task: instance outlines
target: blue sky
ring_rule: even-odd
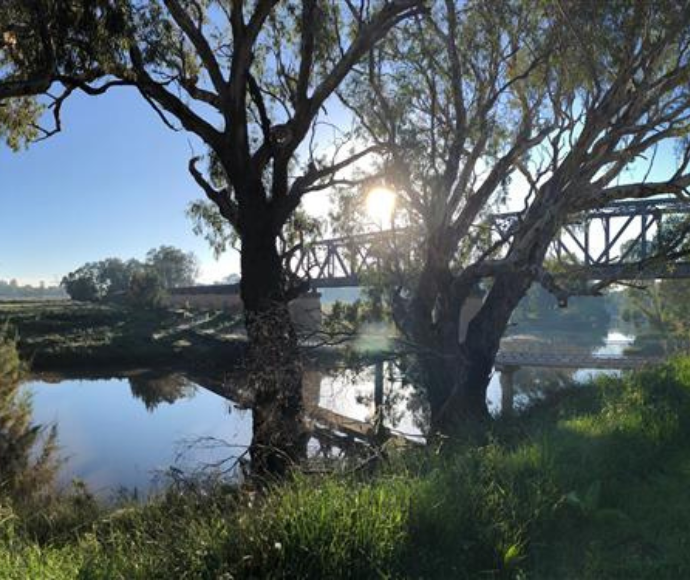
[[[187,134],[169,130],[138,94],[132,90],[120,89],[97,98],[76,94],[65,105],[63,113],[63,132],[46,141],[34,144],[26,151],[14,153],[2,145],[0,151],[0,279],[17,278],[20,282],[37,283],[41,280],[51,283],[85,262],[112,256],[142,258],[148,249],[163,244],[170,244],[195,253],[201,259],[203,281],[214,281],[238,270],[238,258],[233,252],[215,261],[204,240],[193,235],[185,210],[189,202],[200,197],[201,192],[187,173],[187,163],[192,151],[203,153],[204,149]]]
[[[204,240],[195,236],[185,211],[190,201],[203,195],[186,171],[190,155],[205,153],[204,147],[185,132],[174,132],[167,128],[136,91],[120,89],[96,98],[77,93],[66,103],[63,113],[63,132],[46,141],[34,144],[26,151],[15,153],[0,145],[0,279],[16,278],[23,283],[57,283],[63,275],[86,262],[111,257],[142,258],[148,249],[167,243],[193,252],[201,259],[201,282],[213,282],[239,270],[238,255],[232,251],[216,261]],[[676,165],[672,149],[668,144],[661,148],[656,160],[656,170],[649,176],[652,180],[666,178]],[[311,212],[322,213],[327,206],[326,194],[315,194],[306,205]],[[644,177],[643,163],[624,175],[622,181]],[[522,189],[517,178],[512,189]],[[520,207],[519,195],[512,201]]]

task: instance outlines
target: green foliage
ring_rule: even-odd
[[[194,284],[197,277],[199,269],[198,260],[192,252],[186,253],[174,247],[165,245],[149,251],[146,256],[146,268],[156,275],[159,279],[164,289],[168,289],[178,286],[190,286]]]
[[[109,258],[96,262],[87,263],[64,277],[61,284],[73,300],[95,302],[102,300],[110,301],[120,299],[126,295],[130,295],[133,284],[135,293],[133,297],[135,302],[150,304],[160,303],[161,293],[156,286],[166,289],[177,286],[192,285],[198,273],[198,261],[194,253],[187,253],[171,246],[161,246],[148,252],[144,263],[134,259],[124,261],[118,258]]]
[[[128,290],[130,280],[133,275],[145,266],[136,260],[130,260],[126,262],[118,258],[109,258],[98,262],[87,263],[64,277],[61,283],[72,300],[94,302],[120,296]]]
[[[144,271],[135,272],[130,279],[127,297],[132,304],[141,307],[149,307],[158,308],[162,306],[164,302],[165,294],[164,284],[160,276],[155,271],[149,270],[142,270]]]
[[[0,502],[4,496],[20,504],[43,492],[46,486],[51,483],[57,466],[54,454],[56,446],[56,431],[54,427],[46,428],[32,423],[32,409],[29,395],[20,391],[20,380],[26,369],[19,357],[15,339],[8,335],[6,326],[0,329],[0,466]]]
[[[690,468],[690,359],[677,359],[659,368],[566,390],[529,410],[523,417],[496,425],[492,439],[479,446],[459,442],[434,448],[395,453],[372,475],[298,476],[259,495],[217,483],[176,480],[168,490],[144,504],[125,502],[101,513],[84,494],[45,508],[44,515],[28,527],[17,513],[0,506],[0,568],[11,578],[35,578],[124,580],[248,578],[408,578],[412,579],[481,578],[681,578],[690,573],[685,541],[690,505],[687,496]],[[51,523],[41,533],[40,521]]]
[[[666,279],[652,282],[644,288],[626,290],[626,302],[622,317],[635,326],[637,334],[633,347],[648,353],[668,354],[680,350],[687,350],[690,343],[690,283],[686,280]]]
[[[345,302],[337,301],[333,303],[323,322],[324,330],[333,334],[346,333],[355,334],[360,331],[361,327],[368,323],[379,323],[385,319],[381,300],[369,297],[363,300],[359,299],[352,302]]]
[[[410,507],[416,487],[416,482],[397,477],[386,477],[376,481],[363,483],[345,478],[325,478],[318,481],[299,477],[284,487],[275,489],[261,505],[254,507],[256,513],[247,512],[243,517],[244,525],[243,534],[230,539],[231,550],[238,556],[245,554],[249,555],[236,563],[233,572],[243,577],[280,578],[366,578],[378,569],[386,576],[385,570],[394,570],[401,555],[407,538],[406,526]]]
[[[97,281],[97,277],[90,264],[88,264],[66,275],[61,281],[61,285],[65,290],[72,300],[88,302],[93,302],[98,301],[101,297],[101,293]]]
[[[602,337],[606,335],[611,321],[611,314],[606,298],[600,297],[575,297],[569,300],[567,308],[560,308],[555,297],[538,285],[533,285],[513,313],[511,323],[515,325],[514,330],[518,333],[536,331],[553,331],[584,332],[589,335],[593,334]]]
[[[194,201],[188,207],[186,213],[188,218],[192,221],[193,231],[196,235],[204,238],[217,258],[230,249],[240,249],[240,239],[236,230],[220,213],[216,205],[207,201]],[[287,255],[291,249],[300,244],[303,248],[308,248],[309,244],[319,240],[323,237],[322,222],[310,216],[303,209],[297,209],[291,215],[283,227],[279,240],[281,252]]]
[[[0,140],[4,140],[10,149],[17,151],[27,146],[29,142],[33,141],[38,137],[39,133],[35,125],[43,112],[44,108],[32,98],[21,98],[6,101],[8,102],[0,102]]]
[[[204,238],[211,248],[216,258],[220,257],[224,252],[231,248],[236,248],[238,243],[238,238],[237,234],[220,213],[216,205],[208,201],[196,201],[189,204],[186,212],[187,216],[192,222],[192,226],[194,234]]]

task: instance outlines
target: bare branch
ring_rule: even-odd
[[[172,93],[162,84],[154,80],[146,70],[144,64],[143,57],[138,47],[132,43],[130,47],[130,56],[136,77],[136,84],[140,91],[156,102],[164,109],[177,118],[185,129],[196,134],[214,149],[219,149],[222,144],[222,134],[185,104],[182,100]]]

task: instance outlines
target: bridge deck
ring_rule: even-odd
[[[541,352],[512,350],[510,351],[499,351],[496,360],[496,367],[520,367],[524,366],[533,367],[580,369],[598,369],[627,370],[636,369],[663,362],[663,357],[616,355],[581,354],[566,352]]]

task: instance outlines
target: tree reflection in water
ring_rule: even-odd
[[[378,444],[374,423],[379,416],[389,434],[416,439],[427,432],[429,421],[428,405],[421,390],[415,388],[403,360],[367,364],[312,368],[304,373],[304,411],[309,439],[307,468],[336,460],[359,463],[375,452]],[[145,374],[128,378],[132,394],[143,402],[150,413],[163,402],[171,404],[180,399],[193,396],[198,386],[183,374]],[[514,375],[515,406],[520,409],[558,389],[562,389],[572,384],[573,370],[521,368]],[[246,444],[238,445],[236,441],[222,441],[206,438],[198,441],[187,442],[188,446],[209,452],[213,451],[214,461],[207,466],[227,473],[240,471],[251,472],[251,465]],[[250,408],[253,415],[257,411],[244,377],[235,374],[226,376],[224,388],[210,388],[216,392],[222,391],[236,402],[230,408]],[[377,373],[383,380],[382,396],[377,403],[375,392]],[[218,462],[219,447],[227,447],[227,459]]]
[[[149,412],[153,412],[160,404],[164,402],[170,404],[182,398],[190,398],[195,394],[197,387],[188,378],[180,373],[163,375],[151,374],[140,375],[128,378],[132,395],[142,401]]]

